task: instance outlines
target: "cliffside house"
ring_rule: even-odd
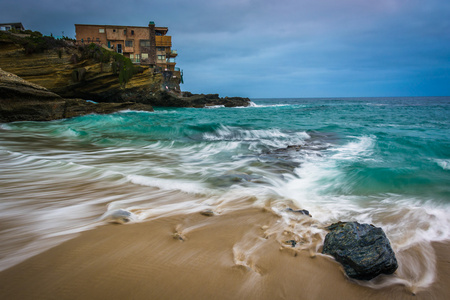
[[[171,36],[166,35],[168,31],[168,27],[156,27],[153,21],[147,27],[137,26],[99,25],[75,24],[76,36],[77,44],[84,45],[94,43],[115,51],[131,59],[133,63],[159,67],[162,72],[167,71],[175,72],[180,78],[180,71],[176,66],[175,58],[177,55],[177,51],[172,49]]]
[[[24,25],[23,27],[22,23],[0,23],[0,30],[3,31],[8,31],[12,29],[20,31],[20,30],[23,31],[25,30]]]

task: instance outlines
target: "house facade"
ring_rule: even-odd
[[[172,49],[171,36],[167,36],[168,27],[156,27],[152,21],[147,27],[137,26],[99,25],[75,24],[76,36],[77,44],[84,45],[94,43],[106,48],[110,49],[131,59],[133,63],[153,66],[157,68],[162,72],[172,72],[180,78],[180,72],[176,66],[175,58],[177,55],[177,51]]]
[[[23,31],[25,30],[23,25],[21,24],[23,23],[0,23],[0,31],[8,31],[14,29],[14,30]]]

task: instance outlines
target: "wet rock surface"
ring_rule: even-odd
[[[135,110],[154,111],[150,105],[129,102],[123,103],[94,103],[86,101],[82,99],[65,99],[41,86],[29,82],[13,74],[4,71],[0,68],[0,122],[27,121],[46,121],[74,117],[92,113],[103,114],[107,114],[127,109]]]
[[[154,106],[167,107],[188,107],[201,108],[213,106],[236,107],[244,107],[249,106],[251,102],[249,98],[233,97],[226,97],[222,98],[217,94],[192,94],[188,92],[182,93],[176,93],[164,91],[153,94],[155,96],[148,98],[148,103]]]
[[[210,209],[206,209],[200,212],[201,215],[210,217],[215,215],[214,211]]]
[[[357,222],[341,222],[330,225],[327,229],[330,230],[325,239],[322,253],[333,256],[337,261],[343,265],[346,274],[351,278],[363,280],[370,280],[381,274],[390,274],[394,273],[398,266],[395,254],[392,249],[390,243],[382,229],[368,224],[361,224]]]
[[[305,209],[297,210],[295,210],[291,208],[287,208],[286,210],[287,212],[291,212],[301,214],[306,215],[310,217],[312,217],[309,211]]]

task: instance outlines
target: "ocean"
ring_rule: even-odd
[[[125,111],[108,115],[92,115],[48,122],[17,122],[0,125],[0,270],[3,270],[75,236],[80,232],[108,224],[115,212],[129,213],[130,222],[144,222],[175,214],[200,212],[206,209],[222,214],[250,207],[258,207],[279,215],[281,223],[288,224],[304,249],[319,250],[326,233],[326,226],[338,221],[356,221],[383,227],[399,260],[399,268],[395,275],[363,283],[375,287],[398,283],[420,288],[427,287],[435,280],[437,263],[432,244],[450,240],[450,97],[415,97],[403,98],[253,99],[250,107],[227,108],[218,106],[203,109],[185,108],[156,108],[154,112]],[[308,210],[312,217],[291,213],[287,208]]]

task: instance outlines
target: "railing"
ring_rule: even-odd
[[[172,43],[171,42],[171,36],[155,36],[155,40],[157,48],[158,47],[171,47]]]

